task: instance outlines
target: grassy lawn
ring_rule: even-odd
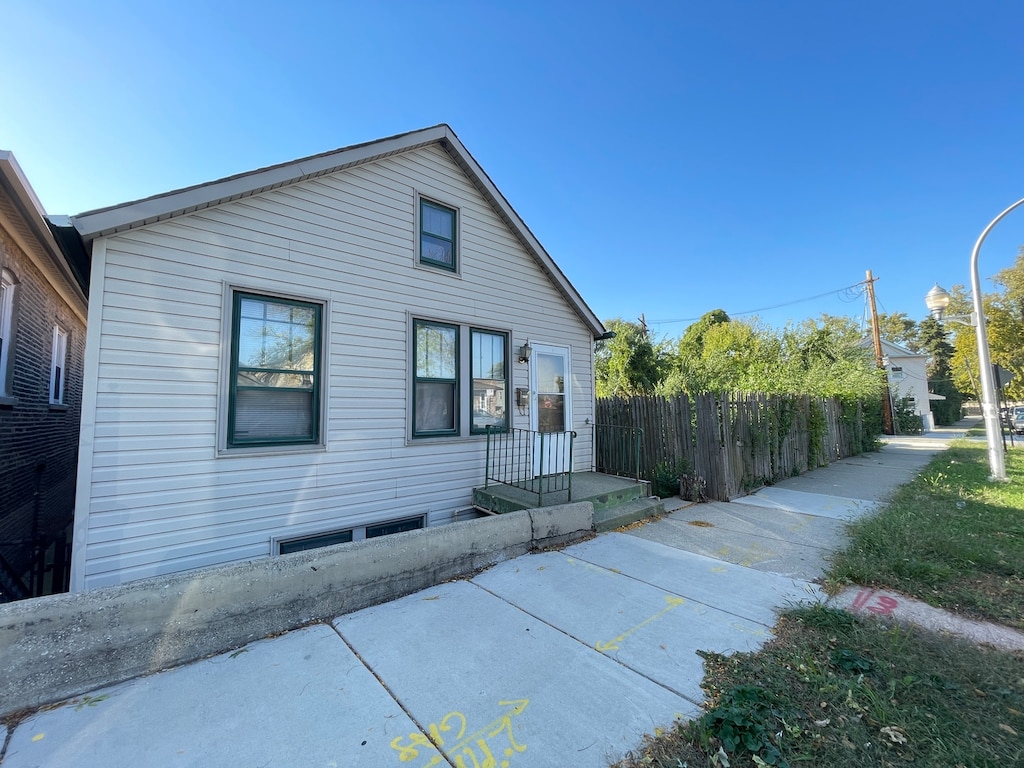
[[[935,766],[968,768],[1024,765],[1024,655],[999,652],[874,619],[863,619],[820,606],[787,611],[776,628],[776,638],[757,653],[706,657],[704,686],[710,706],[699,720],[658,733],[641,751],[618,764],[619,768],[736,768],[750,766]],[[1024,449],[1007,454],[1008,484],[989,483],[985,445],[961,443],[936,457],[915,481],[900,489],[887,509],[853,527],[851,547],[835,559],[827,584],[836,589],[849,582],[893,589],[962,614],[1024,629]]]

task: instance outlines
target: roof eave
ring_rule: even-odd
[[[79,273],[81,265],[73,265],[53,235],[43,207],[11,151],[0,150],[0,185],[9,196],[18,213],[40,247],[32,249],[31,244],[22,244],[22,248],[27,251],[30,258],[43,258],[42,272],[48,275],[55,289],[84,323],[87,319],[88,293],[88,282],[83,280]],[[89,267],[86,263],[85,268],[86,275]]]
[[[447,124],[439,125],[329,152],[112,207],[85,212],[72,218],[73,225],[86,243],[95,239],[228,202],[431,144],[440,144],[463,170],[538,263],[595,337],[604,334],[606,329],[543,247]]]

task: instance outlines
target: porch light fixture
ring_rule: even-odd
[[[518,363],[529,363],[533,351],[530,345],[529,339],[527,339],[524,345],[520,347],[518,355]]]

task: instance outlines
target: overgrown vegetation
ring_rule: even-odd
[[[869,351],[860,344],[864,335],[852,319],[827,316],[790,325],[778,332],[756,321],[731,320],[722,310],[713,310],[687,328],[679,339],[653,340],[647,326],[614,318],[604,324],[617,335],[596,345],[595,362],[598,397],[709,392],[758,392],[858,399],[881,392],[883,379]]]
[[[787,611],[776,627],[776,638],[755,654],[706,655],[704,687],[710,703],[700,719],[656,734],[641,751],[618,764],[619,768],[746,768],[750,766],[925,766],[997,768],[1024,764],[1024,655],[989,650],[961,641],[875,619],[862,619],[820,605]],[[828,583],[835,589],[849,581],[899,591],[964,614],[1024,629],[1024,451],[1011,451],[1007,456],[1008,483],[989,483],[985,446],[962,443],[941,454],[879,514],[853,526],[853,544],[834,561]]]

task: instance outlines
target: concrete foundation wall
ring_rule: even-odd
[[[96,688],[216,654],[269,635],[378,604],[540,548],[559,546],[586,537],[593,528],[593,507],[588,501],[427,528],[370,540],[151,579],[75,594],[64,594],[0,605],[0,716],[78,695]]]

